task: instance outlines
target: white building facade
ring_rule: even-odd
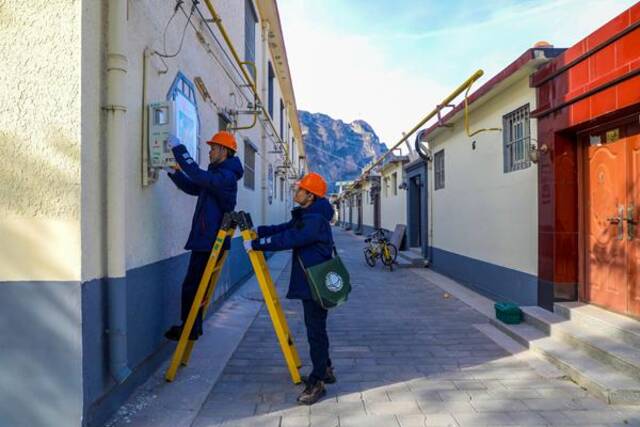
[[[197,155],[201,169],[208,166],[208,139],[223,128],[235,133],[245,174],[240,182],[236,209],[250,212],[255,224],[284,222],[292,206],[291,186],[307,169],[286,52],[275,0],[215,2],[215,10],[230,41],[230,48],[204,2],[123,1],[71,2],[58,0],[39,5],[11,1],[2,9],[7,25],[0,28],[0,53],[6,63],[0,79],[0,148],[5,180],[2,190],[0,234],[12,244],[0,246],[0,309],[12,328],[4,332],[5,345],[14,350],[0,355],[10,396],[0,395],[0,425],[94,425],[104,420],[144,377],[167,357],[163,332],[179,318],[180,288],[189,258],[183,248],[189,232],[196,199],[179,191],[160,168],[150,168],[149,104],[181,99],[196,111]],[[220,300],[252,273],[241,243],[236,237],[215,297]],[[38,401],[38,411],[24,411],[24,406],[42,391],[56,396]],[[113,334],[115,318],[121,320]]]
[[[530,49],[508,67],[476,91],[469,99],[469,123],[466,129],[464,109],[461,105],[443,118],[442,122],[423,132],[421,138],[428,143],[431,156],[427,163],[427,185],[421,191],[427,192],[425,213],[427,229],[423,231],[427,248],[425,255],[433,269],[443,273],[497,300],[504,300],[530,305],[537,305],[538,247],[538,171],[534,156],[537,138],[536,120],[529,115],[536,107],[535,90],[529,85],[529,76],[558,53],[560,49]]]

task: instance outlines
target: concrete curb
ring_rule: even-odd
[[[248,280],[214,313],[204,323],[204,334],[195,346],[189,366],[180,369],[174,382],[168,384],[163,377],[170,360],[165,361],[150,379],[136,390],[127,401],[105,425],[107,427],[121,427],[164,426],[171,427],[190,426],[197,416],[202,405],[218,380],[228,362],[257,316],[263,304],[257,280],[255,275]],[[277,283],[290,261],[290,253],[275,253],[269,260],[268,264],[274,283]]]
[[[547,361],[537,356],[530,350],[496,327],[493,323],[497,321],[494,310],[494,301],[470,289],[447,277],[428,269],[415,269],[410,270],[433,284],[483,315],[489,319],[490,323],[472,326],[487,336],[493,341],[511,354],[519,360],[525,362],[542,377],[559,379],[565,377],[564,373]]]

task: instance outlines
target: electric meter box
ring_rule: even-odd
[[[173,114],[173,101],[153,103],[149,105],[149,161],[151,167],[158,168],[175,165],[175,160],[171,148],[168,144],[168,137],[175,129]]]
[[[185,147],[194,160],[198,163],[198,119],[196,107],[182,96],[177,96],[175,100],[159,102],[149,104],[149,127],[148,131],[149,163],[152,168],[159,168],[175,166],[176,162],[168,140],[170,134],[175,135]]]

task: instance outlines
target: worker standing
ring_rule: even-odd
[[[333,208],[325,196],[328,187],[322,176],[316,173],[308,173],[297,183],[293,200],[300,206],[292,210],[292,219],[285,224],[257,227],[258,240],[243,242],[248,253],[252,250],[265,251],[279,251],[293,249],[292,270],[287,298],[302,300],[305,324],[313,369],[310,375],[303,379],[306,385],[304,390],[297,399],[299,403],[310,405],[316,402],[326,393],[324,384],[336,382],[329,356],[329,342],[326,327],[328,311],[314,301],[304,269],[331,259],[334,245],[330,222],[334,214]]]
[[[235,155],[237,148],[235,137],[230,132],[222,131],[215,134],[207,143],[210,147],[209,156],[209,165],[207,170],[200,169],[196,161],[191,157],[186,148],[175,136],[170,136],[169,141],[178,166],[168,175],[179,189],[190,195],[198,197],[193,217],[191,229],[185,248],[191,252],[188,269],[182,285],[181,312],[182,325],[173,326],[164,334],[167,339],[178,341],[182,332],[182,328],[188,316],[211,251],[225,213],[233,211],[236,205],[238,187],[236,182],[243,177],[243,168],[241,162]],[[198,314],[190,336],[190,340],[196,340],[202,333],[202,309]],[[223,251],[229,249],[229,240],[224,242]]]

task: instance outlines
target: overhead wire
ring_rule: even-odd
[[[242,89],[240,85],[230,73],[226,66],[222,61],[211,48],[208,44],[205,47],[206,51],[213,57],[223,70],[227,76],[233,84],[236,89],[238,94],[244,98],[247,102],[247,103],[251,102],[247,96]],[[201,34],[199,29],[195,25],[193,22],[190,22],[191,27],[192,27],[196,34],[196,35]],[[179,8],[187,18],[188,16],[182,5],[178,5]],[[230,65],[237,73],[237,69],[231,64]],[[223,53],[225,53],[224,49],[218,44]],[[198,10],[195,6],[196,2],[194,2],[192,7]],[[216,40],[214,35],[212,33],[212,37]]]
[[[243,85],[239,84],[222,62],[209,46],[206,46],[208,52],[218,63],[235,87],[239,95],[243,97],[248,104],[252,102],[243,89],[248,89],[247,85]],[[191,21],[189,16],[196,10],[201,20],[205,22],[210,21],[202,13],[198,7],[199,0],[192,0],[192,12],[188,16],[182,5],[183,0],[177,0],[176,7],[176,11],[180,9],[188,20],[187,25],[191,25],[197,35],[202,33]],[[235,66],[234,62],[209,25],[205,25],[210,35],[214,40],[226,58],[233,71],[243,80],[242,72]],[[263,118],[259,120],[261,127],[270,138],[273,141],[287,147],[288,143],[283,140],[274,129],[272,134],[264,122],[269,120]],[[297,168],[294,166],[293,159],[290,159],[291,167],[298,175]],[[285,149],[285,155],[281,156],[284,160],[288,160],[288,149]]]
[[[193,4],[190,12],[187,18],[187,22],[183,29],[182,34],[178,48],[176,52],[172,54],[167,54],[166,37],[167,31],[170,25],[177,13],[178,9],[182,10],[186,17],[186,13],[182,7],[183,0],[177,0],[176,5],[174,8],[174,12],[168,21],[163,31],[163,48],[164,52],[153,51],[154,53],[163,58],[173,58],[178,56],[182,49],[184,40],[186,33],[187,28],[191,22],[191,18],[195,9],[195,3]]]
[[[235,88],[235,92],[245,100],[248,104],[252,102],[243,90],[241,86],[231,74],[223,62],[207,43],[205,46],[206,51],[212,56],[223,70]],[[269,137],[274,137],[268,131],[261,119],[260,121],[260,125]],[[197,35],[201,33],[200,32],[193,22],[189,23]],[[177,7],[183,12],[184,16],[188,18],[188,15],[182,6],[178,5]],[[242,103],[238,104],[238,101],[234,101],[238,108],[242,107]],[[258,152],[255,154],[260,158],[265,158]],[[218,41],[218,45],[223,52],[225,52]],[[236,68],[231,64],[234,71],[238,72]],[[230,58],[225,54],[229,62]],[[215,35],[212,35],[216,41]]]

